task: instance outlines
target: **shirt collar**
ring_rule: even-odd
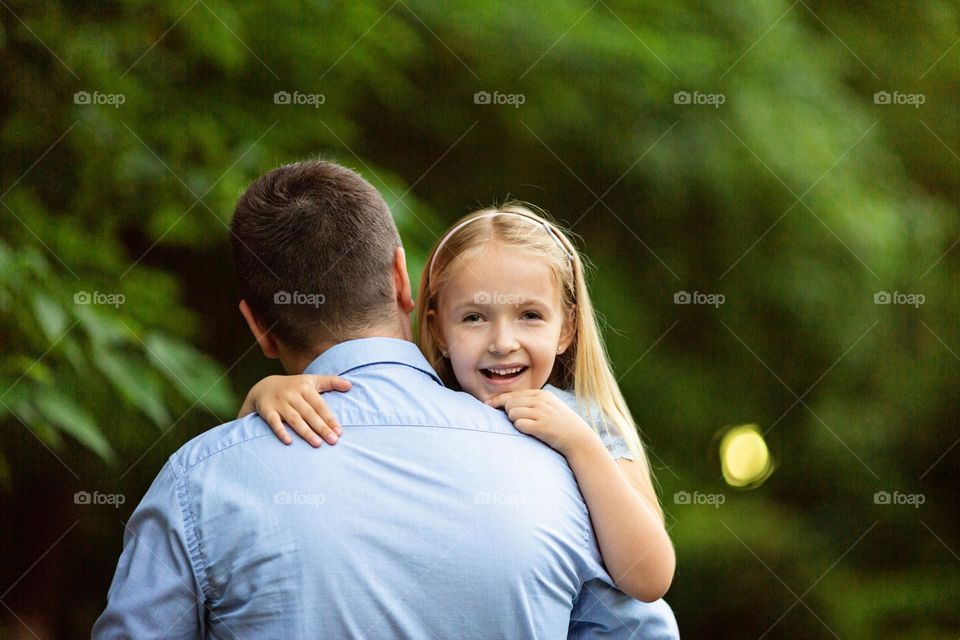
[[[442,386],[441,380],[415,344],[406,340],[381,337],[374,337],[351,340],[339,343],[328,349],[312,361],[304,370],[304,374],[342,375],[360,367],[377,364],[389,363],[409,366],[425,373]]]

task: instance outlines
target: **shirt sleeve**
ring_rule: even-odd
[[[168,460],[126,525],[122,552],[108,595],[108,605],[93,627],[92,640],[169,638],[186,640],[202,638],[204,633],[204,599],[196,576],[192,553],[196,548],[189,513],[181,503],[184,492],[184,486]]]
[[[646,640],[679,640],[680,636],[675,616],[669,605],[662,599],[649,603],[633,599],[601,580],[595,579],[585,583],[571,613],[567,640],[610,640],[642,638]]]
[[[613,433],[601,427],[600,434],[601,439],[613,459],[624,459],[633,460],[633,455],[630,451],[628,446],[624,438],[618,434]]]

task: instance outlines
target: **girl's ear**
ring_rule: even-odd
[[[570,346],[573,342],[576,336],[576,320],[577,316],[576,311],[577,311],[575,303],[571,307],[565,317],[564,324],[558,345],[558,354],[564,353]]]
[[[427,327],[434,342],[441,351],[446,351],[446,347],[440,327],[439,318],[435,309],[429,309],[426,314]]]

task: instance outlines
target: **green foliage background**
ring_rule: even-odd
[[[190,437],[234,415],[245,389],[277,366],[261,357],[237,312],[227,228],[236,198],[250,179],[277,164],[319,154],[356,168],[382,190],[398,220],[414,273],[448,223],[473,208],[510,195],[532,201],[573,227],[595,268],[592,283],[620,380],[653,455],[679,563],[669,600],[686,638],[954,638],[960,623],[954,604],[960,592],[960,522],[956,513],[958,371],[959,173],[960,2],[913,3],[572,1],[541,3],[318,2],[236,3],[207,0],[30,3],[4,0],[0,13],[0,344],[0,503],[3,509],[0,635],[74,638],[85,634],[103,605],[127,518],[167,456]],[[778,462],[770,480],[749,492],[730,489],[721,480],[715,437],[727,425],[760,424]],[[676,291],[723,293],[721,307],[674,305]],[[924,495],[922,507],[874,504],[877,490]],[[120,507],[75,504],[77,491],[124,494]],[[873,304],[878,291],[924,294],[922,306]],[[721,507],[677,504],[678,491],[725,495]],[[523,94],[523,105],[476,104],[477,91]],[[77,104],[75,92],[123,95],[123,105]],[[323,94],[323,104],[276,104],[274,93]],[[723,95],[723,105],[677,104],[680,92]],[[924,96],[922,105],[876,103],[881,91]],[[77,304],[93,292],[123,304]]]

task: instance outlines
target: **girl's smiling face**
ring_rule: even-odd
[[[502,392],[540,388],[546,383],[553,369],[556,356],[569,346],[571,336],[561,304],[560,293],[546,264],[526,254],[494,241],[489,244],[476,256],[456,266],[456,272],[442,286],[437,315],[440,326],[441,345],[447,350],[454,374],[462,389],[482,401]]]

